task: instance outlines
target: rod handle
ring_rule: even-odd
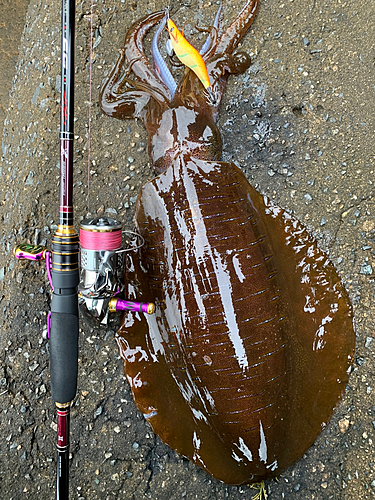
[[[51,391],[53,402],[62,404],[67,403],[73,400],[76,394],[78,369],[78,345],[79,323],[77,304],[77,293],[58,295],[53,294],[51,312],[51,323],[49,343],[50,361]]]

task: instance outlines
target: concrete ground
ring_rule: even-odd
[[[364,0],[262,0],[257,18],[241,47],[252,54],[253,65],[247,73],[231,78],[221,107],[220,122],[224,143],[224,160],[233,160],[242,168],[252,185],[305,223],[336,266],[346,286],[354,308],[357,331],[357,350],[353,371],[342,404],[310,450],[276,480],[266,481],[268,499],[308,500],[362,500],[375,498],[375,392],[374,381],[375,326],[371,311],[374,306],[375,244],[374,192],[375,66],[375,3]],[[15,261],[11,250],[19,242],[49,244],[58,216],[60,2],[32,1],[29,5],[5,117],[2,140],[0,224],[0,299],[1,321],[0,367],[0,497],[5,500],[29,498],[48,499],[54,498],[55,469],[55,417],[50,395],[47,345],[41,336],[50,302],[49,287],[43,265]],[[222,485],[160,442],[134,406],[111,329],[95,330],[83,322],[80,342],[79,391],[72,410],[71,465],[71,498],[85,500],[120,498],[129,499],[250,499],[255,491],[248,486],[237,487]],[[88,211],[113,214],[130,227],[139,186],[154,176],[147,157],[145,130],[140,122],[119,122],[102,115],[98,106],[98,92],[102,81],[114,63],[128,27],[135,19],[166,6],[158,1],[98,0],[94,5],[93,115],[91,133],[90,194],[87,202],[87,137],[89,82],[89,1],[77,1],[76,51],[75,208],[77,223]],[[189,0],[171,3],[171,10],[189,38],[194,36],[196,22],[201,25],[212,20],[217,3]],[[228,0],[224,6],[225,19],[232,19],[242,6],[241,0]]]

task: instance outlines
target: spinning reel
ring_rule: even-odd
[[[122,300],[120,296],[124,289],[124,283],[123,278],[126,252],[135,251],[144,245],[143,237],[137,233],[129,231],[123,231],[121,223],[111,217],[101,216],[84,220],[80,225],[80,282],[78,287],[79,293],[79,306],[81,311],[87,318],[92,319],[99,324],[104,325],[108,323],[110,313],[120,311],[129,310],[152,314],[154,310],[154,304]],[[52,282],[51,278],[52,264],[51,252],[46,248],[40,245],[21,244],[15,248],[14,254],[17,259],[40,260],[46,260],[47,275],[52,288]],[[122,247],[123,233],[128,237],[127,248]],[[48,338],[50,327],[50,315],[48,315],[47,322]]]
[[[101,324],[108,324],[108,313],[117,311],[130,310],[153,314],[155,304],[124,301],[117,296],[124,290],[123,275],[125,253],[133,251],[143,246],[144,241],[141,235],[128,231],[123,231],[134,240],[127,249],[122,249],[122,225],[114,219],[109,217],[98,217],[83,221],[80,226],[81,262],[81,280],[79,286],[79,304],[85,315],[93,318]]]

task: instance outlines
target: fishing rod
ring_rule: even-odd
[[[82,221],[79,236],[74,228],[73,191],[74,92],[74,48],[75,26],[75,0],[62,0],[61,75],[60,146],[60,157],[59,224],[52,238],[52,251],[41,245],[21,244],[14,249],[15,258],[37,261],[45,260],[48,278],[52,289],[51,310],[47,317],[47,336],[49,344],[51,395],[56,408],[57,424],[57,467],[56,500],[69,500],[69,455],[70,433],[70,410],[77,391],[79,321],[79,310],[100,324],[107,324],[110,312],[129,310],[151,314],[154,312],[154,304],[124,300],[121,296],[124,289],[123,277],[124,271],[124,252],[135,251],[142,246],[143,240],[141,236],[130,231],[125,231],[133,240],[128,248],[123,248],[122,239],[123,232],[121,223],[109,217],[95,217]]]
[[[51,310],[47,317],[47,333],[49,344],[51,395],[56,407],[57,425],[57,468],[56,499],[65,500],[69,498],[69,454],[70,412],[71,404],[76,395],[78,367],[78,341],[79,329],[78,286],[80,281],[79,264],[79,237],[74,228],[73,193],[74,86],[74,46],[75,24],[75,0],[62,0],[61,77],[60,147],[60,191],[59,224],[52,238],[52,252],[45,247],[22,244],[15,248],[14,253],[17,259],[46,260],[47,273],[52,289]]]
[[[57,423],[57,469],[56,498],[64,500],[69,498],[69,456],[70,434],[70,413],[71,403],[76,395],[78,367],[78,345],[79,323],[78,300],[79,270],[79,238],[74,228],[73,197],[73,150],[74,128],[74,47],[75,25],[75,0],[69,1],[63,0],[61,23],[62,27],[61,50],[61,100],[60,123],[60,192],[59,225],[52,239],[52,295],[50,321],[49,351],[50,359],[51,394],[56,407]]]

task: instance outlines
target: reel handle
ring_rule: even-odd
[[[41,245],[21,244],[14,248],[13,252],[15,257],[19,260],[25,260],[40,261],[46,259],[46,253],[49,252],[47,248]]]
[[[146,313],[152,315],[155,311],[155,304],[151,302],[147,303],[130,301],[119,299],[114,297],[110,299],[108,307],[110,312],[126,311],[130,311]]]

